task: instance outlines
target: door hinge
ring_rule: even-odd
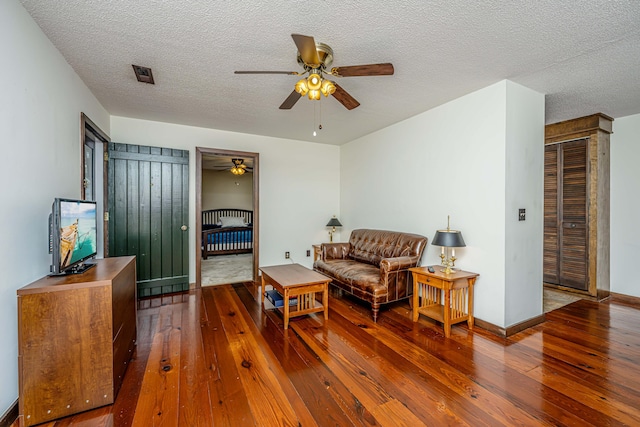
[[[104,212],[104,220],[105,222],[109,221],[109,212]]]
[[[104,154],[104,160],[106,163],[109,159],[109,155],[107,151],[105,151]]]

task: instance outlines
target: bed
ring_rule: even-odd
[[[209,256],[248,253],[253,252],[253,211],[241,209],[213,209],[202,211],[202,256],[205,260]]]

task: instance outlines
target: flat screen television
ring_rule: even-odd
[[[50,238],[49,247],[52,258],[51,271],[53,275],[75,274],[80,273],[93,266],[93,264],[83,262],[89,259],[95,257],[97,253],[97,221],[96,202],[61,198],[56,198],[53,203],[49,223]]]

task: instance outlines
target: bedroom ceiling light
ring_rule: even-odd
[[[450,217],[448,216],[447,230],[437,230],[432,242],[432,245],[441,246],[441,265],[445,268],[440,270],[446,274],[454,273],[455,267],[455,247],[465,247],[466,245],[460,231],[456,230],[451,230],[449,225]],[[449,255],[449,248],[452,248],[450,257]]]
[[[233,166],[230,170],[231,173],[235,175],[243,175],[246,171],[246,165],[242,164],[244,163],[244,159],[240,159],[236,158],[237,159],[232,159]]]

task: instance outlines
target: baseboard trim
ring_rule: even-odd
[[[476,318],[474,320],[474,327],[478,327],[500,337],[506,337],[506,331],[505,329],[486,321]]]
[[[18,400],[16,400],[7,410],[0,419],[0,427],[8,427],[12,425],[18,418],[19,412]]]
[[[544,322],[546,319],[544,314],[541,315],[508,327],[506,328],[500,327],[491,323],[478,318],[474,319],[475,325],[492,333],[500,337],[506,338],[524,330]]]
[[[529,328],[544,322],[546,320],[545,313],[540,315],[522,322],[516,324],[506,328],[506,337],[508,337]]]
[[[610,300],[615,302],[626,305],[636,308],[640,308],[640,297],[630,296],[631,295],[622,294],[611,292],[610,295]]]

